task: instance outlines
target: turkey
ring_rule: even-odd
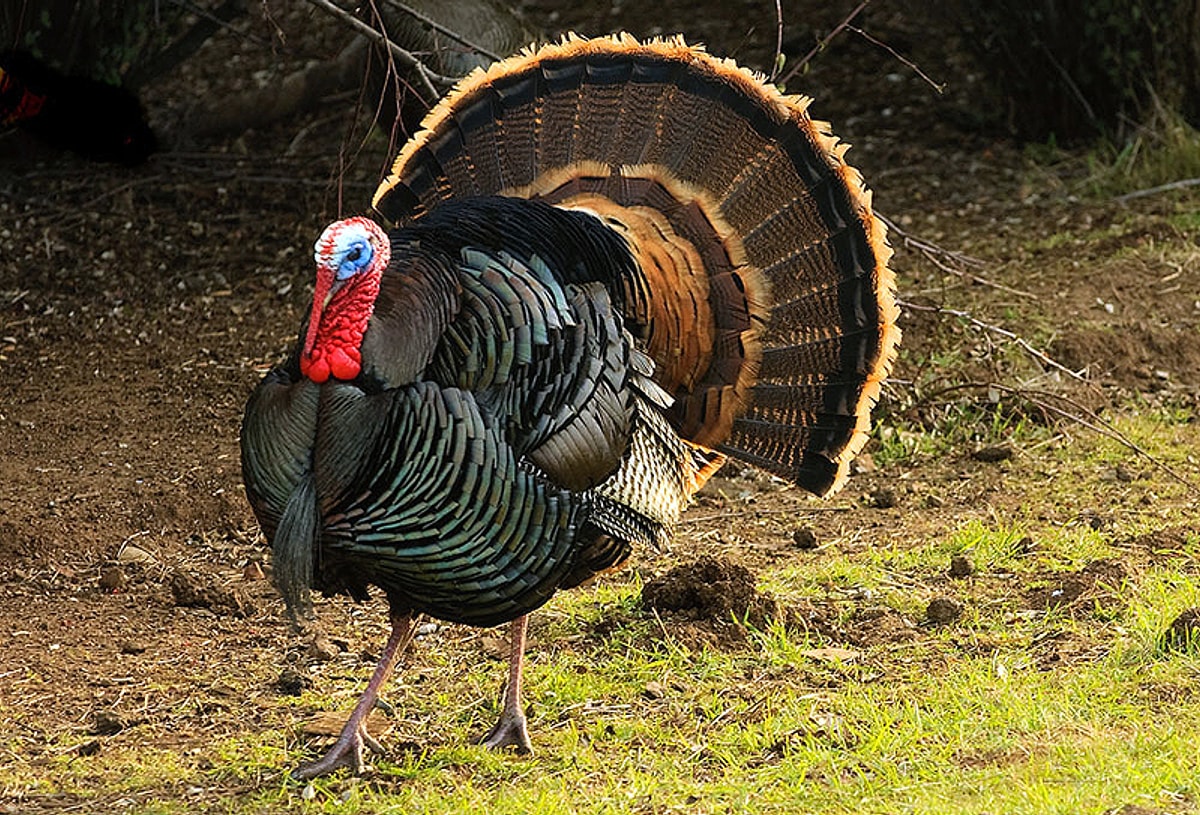
[[[888,246],[860,176],[842,160],[846,149],[806,113],[807,98],[782,95],[751,72],[676,39],[642,42],[620,35],[592,40],[572,36],[473,72],[432,110],[373,197],[374,218],[354,217],[330,225],[315,245],[316,281],[311,311],[286,362],[268,373],[249,399],[240,438],[248,499],[273,550],[275,580],[293,613],[310,614],[310,588],[364,599],[374,585],[390,602],[392,633],[365,692],[329,753],[294,772],[306,779],[346,765],[361,770],[364,745],[379,749],[363,724],[420,614],[479,627],[511,623],[512,652],[500,719],[482,743],[528,751],[531,745],[519,695],[527,616],[554,595],[624,561],[635,548],[664,544],[690,497],[729,455],[823,496],[838,488],[867,437],[869,415],[899,342]]]
[[[11,51],[0,54],[0,130],[13,126],[22,129],[52,147],[70,150],[89,160],[118,163],[131,166],[141,163],[157,149],[157,139],[147,123],[137,98],[125,88],[85,77],[64,75],[25,51]]]

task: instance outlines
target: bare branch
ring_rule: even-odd
[[[942,390],[943,394],[953,390],[966,390],[970,389],[998,391],[1026,400],[1047,412],[1058,416],[1115,441],[1148,461],[1171,478],[1195,493],[1200,493],[1200,485],[1180,473],[1135,443],[1119,430],[1092,410],[1067,396],[1049,391],[1008,386],[992,382],[966,382]]]
[[[782,67],[782,47],[784,24],[781,0],[775,0],[776,24],[776,44],[774,56],[772,63],[772,69],[768,82],[774,83]]]
[[[437,32],[442,34],[464,46],[494,61],[501,61],[503,57],[439,23],[435,20],[422,12],[398,0],[382,0],[385,4],[393,7],[421,22]]]
[[[311,4],[333,15],[375,43],[384,45],[392,56],[403,66],[415,70],[429,94],[434,99],[441,94],[433,82],[438,82],[448,86],[453,85],[458,78],[444,76],[431,71],[421,60],[389,39],[385,33],[372,27],[328,0],[306,0]]]
[[[784,85],[806,68],[810,60],[821,51],[864,10],[871,0],[861,0],[858,6],[850,12],[848,16],[814,47],[785,75],[781,78],[778,84]]]
[[[890,46],[857,27],[848,24],[847,29],[858,34],[871,43],[885,50],[893,57],[909,68],[940,94],[944,92],[945,83],[936,83],[914,63],[897,52]]]

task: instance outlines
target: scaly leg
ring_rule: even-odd
[[[503,696],[503,709],[496,724],[480,743],[491,749],[513,747],[518,754],[532,754],[532,746],[528,733],[526,717],[521,703],[523,659],[526,642],[528,615],[522,615],[510,624],[511,648],[508,679]]]
[[[343,728],[337,741],[322,758],[314,762],[304,764],[293,771],[292,776],[300,781],[323,775],[343,766],[349,766],[356,775],[361,773],[364,767],[363,754],[365,745],[376,752],[382,752],[382,747],[367,731],[366,722],[378,699],[380,691],[390,676],[398,657],[408,645],[415,631],[415,619],[412,613],[392,616],[392,630],[375,671],[360,699]]]

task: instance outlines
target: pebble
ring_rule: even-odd
[[[936,597],[929,602],[926,612],[926,620],[936,624],[950,623],[958,619],[963,614],[963,607],[961,603],[949,597]]]
[[[1014,451],[1012,447],[1007,445],[986,446],[974,451],[970,456],[975,460],[988,463],[994,463],[1011,459],[1014,455]]]
[[[327,637],[323,635],[317,635],[307,644],[306,651],[307,656],[320,662],[328,662],[337,658],[341,654],[341,649]]]
[[[952,558],[950,563],[949,574],[953,577],[965,577],[969,576],[975,572],[975,567],[973,562],[968,556],[960,555]]]
[[[122,568],[113,566],[114,567],[105,567],[101,571],[98,583],[100,590],[107,593],[116,593],[126,588],[128,581],[127,575]]]
[[[792,535],[792,541],[796,547],[805,550],[812,550],[818,548],[818,541],[815,533],[810,527],[802,527],[795,530]]]
[[[122,640],[119,645],[119,652],[123,654],[132,655],[142,654],[148,650],[148,645],[140,640]]]

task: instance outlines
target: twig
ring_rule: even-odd
[[[784,85],[806,68],[808,63],[815,55],[821,51],[863,11],[871,0],[862,0],[859,4],[847,17],[816,45],[780,80],[778,84]]]
[[[383,0],[383,2],[407,14],[440,33],[468,48],[494,61],[501,61],[503,57],[488,49],[468,39],[462,35],[443,25],[422,12],[398,0]]]
[[[774,83],[782,67],[782,47],[784,23],[782,9],[781,0],[775,0],[775,7],[777,28],[776,45],[775,52],[772,64],[772,70],[768,82]]]
[[[435,73],[415,56],[392,41],[385,32],[376,29],[360,20],[328,0],[306,0],[311,4],[326,11],[339,19],[375,43],[384,45],[395,59],[403,65],[416,71],[423,84],[432,97],[437,97],[441,94],[432,82],[437,81],[448,86],[453,85],[458,79]]]
[[[877,212],[874,214],[887,225],[889,233],[894,233],[900,236],[904,245],[918,251],[942,271],[958,276],[973,283],[984,285],[1019,296],[1037,300],[1037,295],[1002,284],[953,266],[941,260],[943,257],[963,266],[981,267],[985,265],[984,261],[961,253],[946,249],[909,233],[900,227],[893,221]]]
[[[1122,203],[1139,198],[1157,194],[1163,192],[1200,185],[1200,178],[1190,178],[1175,181],[1149,188],[1138,190],[1118,196],[1113,200]]]
[[[892,56],[914,72],[940,94],[944,92],[945,83],[936,83],[913,62],[900,54],[890,46],[859,28],[848,24],[847,29],[858,34],[871,43],[885,50]]]
[[[967,389],[995,390],[1026,399],[1041,408],[1115,441],[1145,459],[1179,483],[1195,493],[1200,493],[1200,485],[1177,472],[1167,464],[1136,444],[1120,431],[1093,411],[1067,396],[1049,391],[1014,387],[991,382],[968,382],[954,386],[943,391]],[[1066,410],[1051,403],[1051,399],[1065,404],[1075,411]]]
[[[953,316],[964,320],[977,327],[1001,336],[1017,345],[1037,360],[1077,381],[1084,382],[1088,381],[1084,376],[1058,362],[1020,336],[1011,331],[983,321],[964,311],[938,306],[926,306],[897,300],[902,309]]]

